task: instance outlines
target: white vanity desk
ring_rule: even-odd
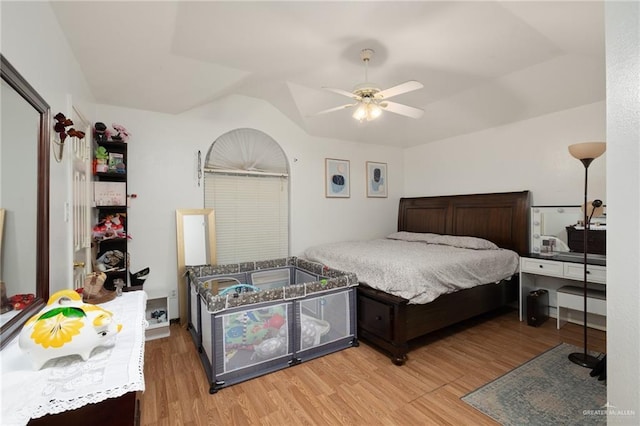
[[[556,252],[552,256],[541,254],[542,240],[548,237],[558,238],[558,245],[566,241],[565,227],[574,223],[581,215],[580,207],[570,206],[559,207],[531,207],[531,254],[520,259],[519,315],[520,321],[526,320],[526,301],[528,293],[534,290],[544,289],[549,292],[549,316],[556,318],[559,329],[566,321],[583,324],[583,297],[584,257],[583,253]],[[587,305],[587,326],[603,330],[606,330],[606,255],[588,254],[587,263],[588,300]],[[576,292],[576,287],[581,290]]]
[[[94,424],[135,424],[139,420],[136,393],[144,390],[143,370],[144,366],[145,306],[147,295],[142,291],[133,291],[99,305],[113,313],[118,323],[123,325],[122,329],[114,338],[114,346],[95,348],[89,360],[84,361],[78,356],[68,356],[49,361],[39,370],[34,370],[28,357],[19,349],[16,336],[0,353],[1,379],[1,402],[0,423],[15,425],[30,424]],[[108,416],[116,416],[117,423]]]

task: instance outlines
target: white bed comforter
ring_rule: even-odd
[[[440,295],[479,285],[498,282],[513,275],[518,270],[519,256],[513,251],[499,248],[488,241],[469,237],[455,237],[430,234],[417,234],[400,232],[383,239],[333,243],[310,247],[300,257],[341,270],[355,273],[359,281],[379,290],[407,299],[411,304],[424,304],[432,301]]]

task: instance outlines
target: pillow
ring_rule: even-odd
[[[492,242],[481,238],[465,236],[460,236],[444,235],[429,233],[416,233],[401,231],[389,235],[387,238],[390,239],[400,240],[414,242],[420,241],[430,244],[436,244],[464,248],[480,250],[495,250],[500,248]]]

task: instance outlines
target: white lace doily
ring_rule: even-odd
[[[145,329],[148,325],[145,319],[146,293],[142,291],[124,292],[115,299],[100,306],[112,312],[117,322],[123,325],[122,330],[107,343],[109,345],[94,349],[90,358],[85,362],[78,356],[68,356],[48,361],[41,370],[34,370],[30,358],[23,353],[18,346],[18,339],[14,338],[0,353],[0,360],[2,384],[0,425],[26,425],[29,419],[62,412],[123,395],[130,391],[144,391],[144,355]]]

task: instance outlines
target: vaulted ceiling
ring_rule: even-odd
[[[604,10],[602,1],[517,1],[328,2],[160,1],[154,2],[87,1],[83,2],[53,2],[52,7],[95,96],[99,103],[177,114],[236,93],[265,100],[311,135],[385,145],[412,146],[547,114],[605,99]],[[313,113],[350,102],[348,98],[321,88],[331,87],[349,90],[365,80],[365,68],[358,55],[363,48],[372,48],[376,52],[368,67],[368,79],[384,89],[412,79],[425,84],[423,89],[398,96],[392,100],[425,110],[423,118],[416,120],[386,112],[376,121],[361,123],[353,119],[349,109],[318,116]]]

